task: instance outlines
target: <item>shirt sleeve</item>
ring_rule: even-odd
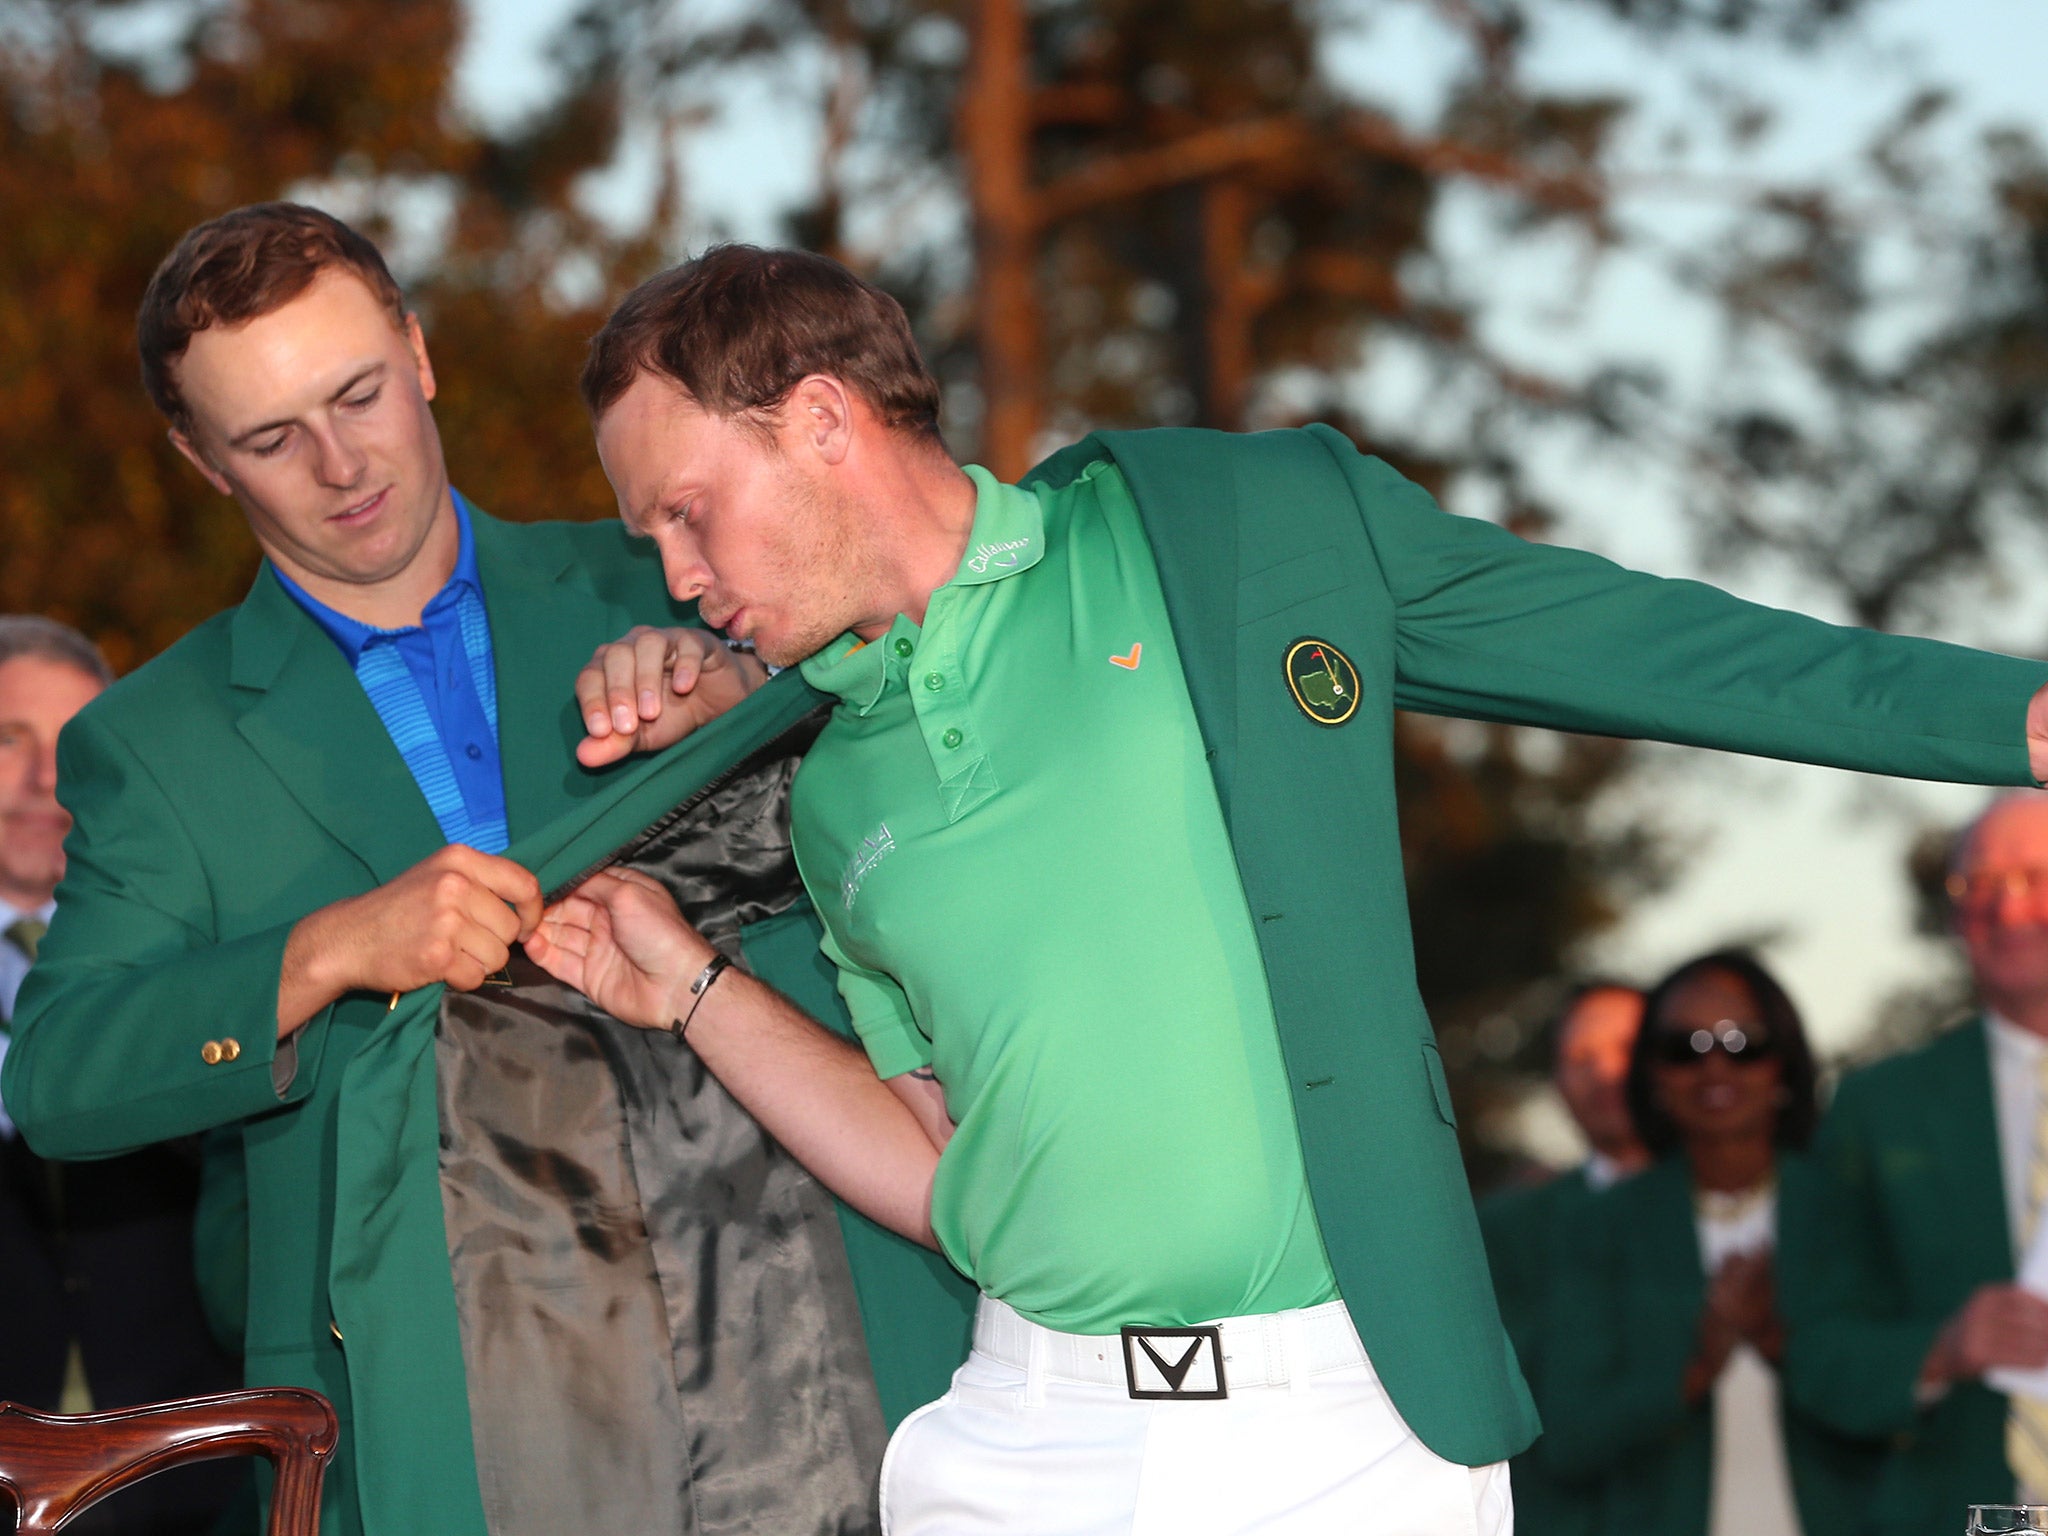
[[[878,1077],[885,1080],[932,1064],[931,1043],[915,1022],[905,994],[892,977],[856,964],[843,953],[827,924],[819,948],[837,970],[837,987]]]

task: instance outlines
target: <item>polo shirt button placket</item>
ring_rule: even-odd
[[[962,732],[956,727],[951,727],[944,732],[941,738],[942,745],[949,750],[957,749],[961,745],[964,738]]]

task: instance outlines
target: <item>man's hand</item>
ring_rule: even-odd
[[[2048,684],[2031,698],[2026,716],[2025,728],[2031,774],[2037,783],[2048,783]]]
[[[278,1007],[280,1037],[288,1035],[342,994],[356,990],[397,994],[436,982],[471,991],[508,962],[510,946],[530,935],[542,918],[541,893],[536,877],[518,863],[451,843],[386,885],[311,913],[294,927],[283,955]]]
[[[610,1015],[641,1028],[667,1029],[689,1008],[686,987],[715,955],[711,945],[686,924],[669,893],[658,882],[634,870],[617,870],[594,875],[567,898],[548,909],[525,945],[529,958],[565,984],[583,993]]]
[[[533,961],[622,1021],[650,1029],[667,1028],[699,1002],[686,1043],[767,1132],[841,1198],[873,1219],[926,1246],[936,1246],[930,1223],[931,1190],[940,1151],[952,1128],[938,1083],[921,1079],[879,1081],[860,1047],[827,1031],[775,991],[735,967],[696,1000],[686,990],[715,952],[684,920],[659,883],[636,871],[598,873],[548,911],[525,947]]]
[[[585,767],[602,767],[634,753],[662,749],[719,716],[766,681],[767,670],[753,655],[730,650],[714,632],[696,628],[656,629],[642,626],[599,648],[579,673],[575,685],[577,704],[588,735],[577,747],[576,757]]]
[[[2048,1365],[2048,1301],[2015,1284],[1994,1284],[1980,1287],[1938,1335],[1923,1364],[1919,1381],[1924,1389],[1940,1388],[1957,1381],[1973,1380],[1998,1367],[2030,1369]]]
[[[1687,1402],[1703,1402],[1736,1346],[1746,1340],[1768,1359],[1775,1360],[1782,1354],[1783,1329],[1776,1312],[1773,1264],[1768,1252],[1737,1253],[1725,1259],[1712,1277],[1699,1324],[1694,1356],[1688,1365],[1682,1388]]]

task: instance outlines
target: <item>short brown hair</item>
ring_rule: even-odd
[[[403,329],[407,315],[403,296],[375,245],[332,215],[288,201],[246,205],[189,230],[157,269],[148,286],[138,314],[137,337],[143,383],[157,409],[182,431],[192,424],[172,368],[197,332],[216,325],[237,325],[273,312],[302,294],[323,271],[342,267],[360,277]]]
[[[918,352],[907,316],[897,300],[830,258],[804,251],[724,243],[645,282],[626,296],[592,340],[580,383],[591,416],[600,418],[645,370],[672,381],[705,410],[720,417],[752,417],[778,408],[802,379],[817,373],[843,381],[889,426],[938,438],[940,389]]]

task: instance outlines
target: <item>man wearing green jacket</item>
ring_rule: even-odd
[[[1880,771],[2024,784],[2048,766],[2048,667],[1818,624],[1441,514],[1424,493],[1332,433],[1106,433],[1055,456],[1018,487],[952,464],[935,435],[937,395],[893,303],[822,257],[723,247],[629,295],[594,343],[583,385],[624,520],[660,547],[672,591],[839,701],[794,786],[795,850],[864,1051],[838,1041],[712,951],[654,886],[627,873],[592,876],[526,940],[530,956],[629,1024],[682,1036],[777,1138],[857,1207],[943,1250],[982,1290],[972,1352],[949,1393],[898,1428],[882,1480],[883,1519],[898,1536],[1135,1531],[1504,1532],[1512,1521],[1504,1460],[1533,1439],[1537,1421],[1495,1310],[1437,1051],[1414,985],[1393,800],[1391,733],[1395,707],[1773,753]]]
[[[1960,840],[1949,879],[1955,925],[1984,1012],[1916,1050],[1852,1073],[1841,1083],[1815,1143],[1816,1180],[1784,1209],[1786,1384],[1810,1412],[1847,1433],[1882,1438],[1891,1445],[1868,1509],[1871,1531],[1909,1536],[1953,1530],[1965,1504],[2048,1499],[2048,1401],[2002,1390],[2001,1372],[2035,1373],[2048,1366],[2048,1298],[2015,1282],[2019,1256],[2042,1245],[2041,1208],[2048,1185],[2048,795],[2024,790],[1996,801]]]
[[[58,916],[22,995],[6,1064],[5,1101],[43,1155],[87,1159],[213,1129],[242,1187],[214,1190],[223,1259],[246,1221],[246,1276],[225,1275],[218,1296],[245,1291],[248,1380],[314,1386],[334,1401],[345,1431],[325,1485],[324,1530],[378,1536],[541,1532],[868,1531],[883,1426],[830,1203],[686,1057],[617,1054],[602,1019],[572,1017],[520,976],[511,951],[542,909],[537,837],[615,803],[619,776],[580,768],[570,680],[597,646],[637,624],[677,625],[657,561],[610,526],[500,524],[451,490],[430,408],[436,385],[420,332],[373,246],[326,214],[278,203],[242,209],[188,233],[152,282],[138,325],[146,380],[186,458],[243,508],[266,558],[247,599],[103,694],[62,735],[60,795],[75,820]],[[672,630],[652,645],[645,685],[700,722],[737,701],[762,674],[700,630]],[[704,900],[761,899],[777,801],[765,797],[734,833],[757,867],[729,881],[699,857],[693,878]],[[666,1117],[667,1133],[634,1140],[635,1118]]]

